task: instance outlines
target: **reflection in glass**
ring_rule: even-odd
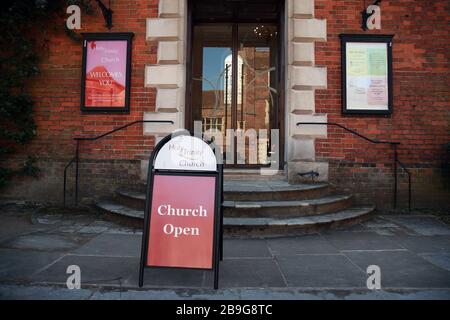
[[[238,28],[238,41],[239,45],[238,56],[242,58],[243,63],[240,67],[241,75],[238,79],[242,94],[237,103],[237,123],[238,135],[244,135],[245,139],[236,146],[238,164],[267,164],[271,145],[269,138],[271,134],[261,134],[276,126],[276,104],[278,100],[278,87],[276,70],[277,54],[277,30],[275,25],[241,24]]]
[[[244,24],[234,25],[213,25],[194,26],[192,57],[192,84],[191,101],[193,121],[201,121],[203,132],[220,132],[224,137],[225,150],[233,150],[232,154],[225,154],[226,162],[244,165],[263,165],[268,164],[268,157],[272,148],[270,140],[270,129],[277,128],[277,121],[276,114],[278,97],[277,50],[277,29],[275,25]],[[233,27],[235,32],[237,46],[233,51]],[[233,61],[237,61],[237,66],[233,68]],[[226,129],[232,129],[231,136],[224,136],[231,133]],[[232,74],[236,69],[236,77]]]

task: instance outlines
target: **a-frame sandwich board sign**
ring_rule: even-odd
[[[222,220],[222,178],[222,165],[218,165],[214,151],[209,144],[197,137],[189,135],[185,132],[179,132],[165,137],[156,145],[149,159],[144,218],[139,279],[139,287],[143,285],[145,268],[180,268],[214,270],[214,288],[218,289],[219,264],[222,254]]]

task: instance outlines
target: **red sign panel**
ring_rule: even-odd
[[[211,269],[213,258],[214,215],[215,209],[215,188],[216,178],[209,176],[187,176],[155,175],[154,180],[151,211],[150,216],[149,236],[147,260],[147,266],[174,267]]]
[[[85,99],[84,103],[85,107],[125,107],[125,96],[127,64],[127,40],[93,40],[87,42],[86,47],[87,54],[86,56]]]

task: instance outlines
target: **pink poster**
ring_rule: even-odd
[[[126,93],[127,65],[127,40],[88,40],[86,43],[86,69],[84,107],[124,107],[126,103],[125,98]]]
[[[154,180],[150,224],[147,261],[147,266],[196,268],[212,269],[215,201],[215,177],[197,176],[175,176],[155,175]]]

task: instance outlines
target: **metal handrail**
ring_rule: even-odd
[[[394,208],[395,210],[397,207],[397,191],[398,187],[397,174],[397,164],[399,164],[402,168],[408,175],[408,207],[409,213],[411,210],[411,173],[402,162],[398,159],[397,146],[402,143],[394,141],[389,141],[375,140],[361,134],[354,130],[352,130],[340,124],[332,122],[299,122],[295,125],[329,125],[336,126],[344,130],[365,140],[374,144],[388,144],[393,147],[394,155],[393,165],[394,173]]]
[[[69,162],[65,167],[64,171],[63,194],[63,205],[66,206],[66,185],[67,171],[70,166],[75,162],[75,172],[76,170],[75,177],[75,204],[78,205],[78,192],[79,170],[79,147],[81,141],[93,141],[98,140],[104,137],[112,134],[139,123],[165,123],[174,124],[174,122],[170,120],[138,120],[129,123],[120,127],[116,128],[98,136],[92,137],[75,137],[76,145],[75,155]]]
[[[67,170],[75,160],[76,158],[77,157],[73,157],[65,167],[64,169],[63,190],[63,203],[65,207],[66,201],[66,184]]]
[[[341,128],[348,132],[349,132],[365,140],[375,144],[385,144],[396,145],[400,145],[400,142],[386,141],[375,140],[365,136],[340,124],[332,122],[326,122],[322,123],[314,122],[300,122],[296,124],[299,125],[333,125]]]
[[[396,161],[408,175],[408,211],[411,212],[411,194],[412,190],[411,177],[412,174],[411,173],[407,168],[398,158],[398,156],[397,155]],[[396,153],[396,150],[395,151]]]

